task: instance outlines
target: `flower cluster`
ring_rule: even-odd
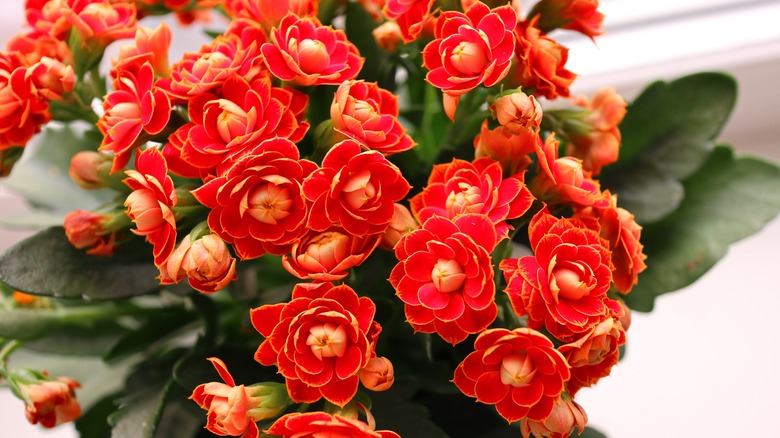
[[[259,365],[277,369],[281,381],[238,386],[221,358],[208,357],[223,381],[197,385],[190,398],[208,412],[206,429],[221,436],[343,436],[394,437],[397,433],[377,429],[360,387],[379,392],[391,388],[395,380],[393,338],[415,339],[405,326],[448,344],[473,343],[473,351],[451,363],[453,384],[464,394],[494,408],[508,423],[519,422],[522,436],[564,437],[584,428],[588,418],[572,396],[610,373],[626,340],[629,314],[618,293],[629,293],[645,266],[640,227],[596,177],[618,157],[625,103],[612,89],[567,100],[568,111],[545,109],[551,99],[566,98],[575,75],[566,68],[567,52],[549,33],[563,27],[594,38],[601,32],[597,1],[543,0],[525,16],[517,7],[477,1],[385,0],[321,3],[315,0],[253,1],[52,0],[27,2],[28,32],[15,38],[0,58],[0,157],[5,168],[49,119],[90,121],[102,139],[95,153],[74,157],[69,173],[82,188],[114,188],[122,199],[99,210],[72,212],[63,225],[73,246],[104,257],[122,250],[137,236],[151,245],[151,258],[164,288],[186,280],[191,288],[208,295],[270,280],[254,273],[273,264],[286,278],[287,293],[233,299],[248,309]],[[217,5],[230,18],[223,31],[200,48],[168,62],[172,31],[166,22],[151,30],[140,21],[146,15],[171,12],[188,24]],[[69,397],[38,396],[31,388],[27,412],[46,426],[78,417]],[[99,62],[108,43],[124,39],[108,70],[110,87],[101,95]],[[374,19],[372,34],[362,34],[334,24],[343,12],[348,19]],[[74,385],[47,382],[47,393],[72,394]],[[511,248],[526,243],[533,255],[510,257]],[[387,302],[399,307],[402,318],[379,308]],[[55,418],[42,410],[47,403],[57,405]],[[364,266],[384,257],[384,270]],[[405,74],[410,87],[396,82]],[[370,64],[377,55],[387,64]]]

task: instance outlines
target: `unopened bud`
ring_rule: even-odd
[[[364,368],[360,370],[359,377],[363,386],[372,391],[383,391],[389,389],[394,382],[394,370],[391,362],[386,357],[373,357]]]
[[[534,129],[538,129],[542,119],[542,110],[539,104],[533,96],[529,96],[520,91],[517,91],[506,95],[500,96],[491,107],[494,116],[502,126],[506,127],[511,132],[518,133],[523,130]]]
[[[84,189],[98,189],[106,187],[106,182],[113,160],[111,156],[94,151],[81,151],[73,155],[70,166],[68,171],[71,178],[78,186]]]
[[[401,204],[395,202],[394,207],[394,214],[388,227],[384,233],[380,244],[382,248],[392,250],[398,241],[405,235],[418,228],[419,228],[419,225],[407,208]]]

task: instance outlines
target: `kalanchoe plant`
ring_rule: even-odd
[[[565,437],[587,432],[587,408],[574,401],[578,391],[609,375],[626,343],[631,310],[651,311],[655,296],[687,286],[710,268],[733,242],[754,232],[780,211],[780,194],[750,189],[780,182],[777,165],[734,155],[730,147],[714,142],[737,97],[735,81],[720,73],[704,73],[653,84],[629,106],[612,88],[571,98],[569,88],[577,76],[566,67],[568,50],[554,39],[561,28],[595,39],[602,33],[598,0],[541,0],[526,13],[504,2],[435,0],[42,0],[25,2],[26,30],[10,40],[0,56],[0,170],[7,184],[31,201],[36,226],[49,226],[0,255],[0,379],[24,402],[27,419],[48,428],[72,420],[83,437],[288,436],[420,437],[501,436]],[[170,14],[186,25],[211,15],[210,43],[170,60]],[[58,378],[23,364],[30,352],[47,353],[47,369],[57,370],[65,356],[78,356],[101,370]],[[751,217],[715,208],[721,196],[736,192],[753,197]],[[714,220],[729,223],[728,231],[687,233],[695,227],[712,228]],[[103,63],[106,46],[119,39],[117,55]],[[142,18],[164,16],[153,30]],[[453,421],[450,412],[462,412],[470,421]],[[113,384],[90,384],[101,377]]]

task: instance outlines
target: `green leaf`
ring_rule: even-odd
[[[112,427],[111,438],[154,438],[167,401],[172,393],[179,393],[178,388],[171,375],[174,363],[185,353],[184,349],[171,350],[163,356],[150,358],[139,365],[128,377],[125,383],[125,392],[119,400],[120,408],[108,417],[108,422]]]
[[[746,157],[735,157],[731,148],[727,146],[718,146],[704,165],[694,174],[684,181],[685,197],[679,208],[661,221],[644,227],[642,235],[648,268],[639,277],[639,282],[625,299],[631,309],[642,311],[652,311],[655,297],[661,294],[677,290],[691,284],[713,266],[726,253],[728,245],[756,232],[780,212],[780,167],[756,158]]]
[[[11,215],[0,218],[0,223],[6,223],[11,226],[45,226],[61,224],[65,214],[76,209],[92,210],[111,199],[116,193],[108,189],[96,190],[85,190],[80,188],[72,181],[67,172],[70,164],[70,159],[76,152],[84,150],[96,150],[102,137],[92,135],[93,131],[89,131],[80,124],[75,124],[59,127],[49,124],[42,133],[27,145],[22,159],[16,164],[10,176],[3,180],[3,184],[29,201],[34,208],[32,213],[22,218]]]
[[[633,172],[619,175],[610,181],[610,188],[613,193],[617,193],[619,205],[634,214],[636,221],[641,224],[647,224],[658,221],[672,212],[679,206],[684,196],[684,190],[682,185],[678,180],[659,171],[656,167],[650,165],[635,169]]]
[[[654,164],[668,174],[678,179],[683,179],[695,171],[706,159],[713,146],[713,141],[724,125],[736,101],[737,85],[732,77],[722,73],[699,73],[684,77],[668,83],[662,82],[653,83],[629,106],[627,115],[620,126],[622,141],[619,162],[604,169],[606,173],[616,171],[636,161]]]
[[[117,394],[113,394],[99,401],[88,410],[84,410],[82,416],[75,421],[75,427],[79,434],[80,438],[104,438],[111,435],[111,428],[107,421],[107,417],[116,410],[115,400]]]
[[[182,308],[173,308],[163,310],[149,318],[143,325],[122,337],[108,352],[104,354],[103,359],[109,364],[133,354],[145,351],[149,352],[157,348],[187,325],[198,319],[198,314],[186,311]]]
[[[97,321],[84,326],[63,326],[34,341],[25,343],[25,348],[31,350],[50,354],[88,356],[101,356],[113,346],[124,334],[128,333],[128,329],[116,323],[115,316],[108,321]]]
[[[378,25],[368,13],[363,6],[357,3],[351,3],[347,5],[345,15],[346,19],[345,24],[345,31],[349,39],[357,48],[361,56],[365,58],[364,64],[360,72],[360,78],[370,82],[377,82],[380,65],[387,59],[387,53],[378,47],[374,38],[372,32]]]
[[[429,410],[421,404],[409,401],[417,391],[417,385],[414,379],[397,378],[394,384],[389,390],[371,395],[373,404],[372,413],[375,417],[377,422],[377,430],[391,430],[406,438],[448,438],[447,434],[429,419]]]
[[[160,273],[150,259],[151,251],[126,247],[121,248],[111,257],[87,255],[84,251],[75,249],[67,240],[63,228],[58,226],[46,229],[10,248],[0,258],[0,280],[12,288],[26,293],[64,298],[74,298],[96,300],[113,299],[144,294],[161,289],[158,281],[155,277]]]
[[[577,435],[580,438],[607,438],[607,436],[603,433],[589,426],[587,427],[586,427],[582,433]]]

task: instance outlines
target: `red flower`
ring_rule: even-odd
[[[612,279],[610,255],[598,233],[588,228],[581,221],[564,218],[558,219],[543,210],[536,214],[529,225],[529,236],[531,247],[536,255],[504,260],[499,264],[507,281],[506,292],[510,298],[513,308],[518,315],[529,315],[528,325],[533,328],[545,327],[552,335],[565,342],[590,329],[602,321],[608,310],[605,300]]]
[[[619,361],[619,352],[618,347],[624,345],[626,341],[625,330],[617,317],[609,315],[596,325],[573,341],[558,348],[572,367],[572,376],[567,385],[567,392],[573,396],[583,387],[589,387],[602,378],[610,374],[611,368]],[[617,303],[613,304],[618,307]]]
[[[160,133],[167,126],[171,112],[171,103],[166,93],[161,89],[155,87],[154,72],[152,65],[147,61],[138,68],[124,68],[118,72],[118,77],[113,81],[114,90],[107,95],[103,105],[105,113],[96,124],[105,137],[98,150],[114,152],[114,163],[110,172],[115,173],[126,166],[143,130],[151,135]],[[148,140],[144,137],[141,141]]]
[[[288,272],[300,279],[311,279],[317,281],[334,281],[344,279],[348,274],[348,270],[363,263],[379,244],[382,238],[381,234],[358,236],[353,235],[336,226],[322,232],[310,231],[292,244],[291,255],[282,257],[282,264]]]
[[[558,158],[558,149],[559,143],[552,133],[542,145],[539,141],[534,144],[536,154],[538,159],[537,168],[537,174],[531,186],[531,192],[539,199],[549,204],[558,203],[568,203],[581,208],[591,206],[605,207],[607,202],[602,195],[598,181],[592,179],[591,174],[583,169],[582,161],[576,158],[567,156]]]
[[[512,176],[524,170],[533,162],[529,155],[534,152],[535,145],[539,140],[538,133],[530,129],[526,129],[514,134],[504,127],[500,126],[492,130],[488,127],[488,121],[484,120],[480,132],[474,139],[475,153],[475,158],[488,157],[501,163],[503,175]]]
[[[128,63],[140,65],[148,61],[152,66],[156,76],[163,77],[169,77],[168,51],[171,44],[172,35],[171,30],[165,22],[161,22],[155,29],[151,29],[139,26],[136,31],[134,43],[120,47],[117,58],[113,63],[113,71],[121,70],[124,65]]]
[[[263,432],[284,438],[307,438],[330,437],[371,438],[401,438],[395,432],[383,430],[378,431],[372,430],[370,426],[358,420],[350,419],[337,415],[332,416],[324,412],[308,412],[304,413],[291,413],[280,418],[268,429]]]
[[[225,0],[224,5],[226,10],[234,20],[244,18],[251,19],[259,23],[266,32],[271,32],[272,28],[278,25],[283,18],[290,12],[299,16],[309,16],[316,17],[319,1],[315,0]]]
[[[546,32],[559,28],[567,29],[579,32],[593,39],[594,37],[602,34],[601,28],[604,17],[597,9],[599,5],[599,0],[542,0],[535,5],[529,13],[530,18],[540,13],[539,24],[539,28]]]
[[[212,171],[216,168],[216,174],[222,174],[232,162],[263,141],[277,137],[289,138],[293,142],[301,141],[308,128],[308,122],[297,119],[304,113],[308,98],[297,92],[272,86],[270,80],[266,78],[255,80],[251,84],[237,76],[232,76],[226,80],[219,95],[205,93],[193,99],[189,106],[190,117],[195,126],[187,131],[187,139],[182,146],[181,156],[184,161],[195,167]]]
[[[374,321],[375,305],[368,297],[360,297],[347,285],[333,286],[329,283],[320,283],[316,285],[296,285],[289,303],[266,305],[251,310],[250,315],[253,326],[266,338],[255,353],[255,360],[266,366],[277,365],[281,374],[285,377],[289,394],[292,400],[301,403],[312,403],[323,397],[330,402],[342,407],[354,397],[357,391],[360,371],[375,354],[375,342],[382,328]]]
[[[339,84],[345,80],[354,79],[358,74],[364,62],[357,49],[347,38],[343,31],[323,26],[316,17],[300,17],[291,12],[281,20],[279,27],[272,32],[272,43],[265,43],[261,48],[266,66],[279,79],[301,85]]]
[[[646,256],[643,252],[643,246],[640,241],[642,227],[635,222],[633,214],[624,209],[617,206],[617,197],[606,190],[603,195],[607,205],[599,205],[583,209],[575,212],[575,216],[582,219],[593,229],[599,231],[601,237],[607,241],[614,267],[613,274],[613,283],[616,289],[624,294],[629,292],[637,282],[638,275],[648,267],[645,262]],[[597,225],[590,225],[588,219],[597,221]]]
[[[398,168],[377,151],[361,151],[360,144],[352,140],[345,140],[333,146],[324,158],[320,169],[310,175],[304,182],[304,192],[308,200],[313,202],[307,226],[318,231],[323,231],[336,223],[348,232],[359,236],[382,233],[388,226],[394,215],[394,203],[404,198],[411,188]]]
[[[238,76],[249,82],[259,76],[268,75],[267,70],[262,68],[261,55],[258,44],[246,46],[239,36],[235,35],[217,36],[211,44],[205,45],[197,52],[189,52],[184,54],[181,60],[171,66],[170,79],[167,83],[167,90],[173,100],[177,103],[185,103],[194,97],[207,92],[213,92],[223,84],[229,77]]]
[[[51,118],[48,101],[38,93],[32,78],[28,73],[28,69],[24,66],[21,57],[15,54],[0,53],[0,152],[15,146],[24,146],[32,136],[40,131],[42,125],[48,122]]]
[[[186,276],[191,287],[205,294],[217,292],[236,279],[236,260],[231,255],[225,242],[216,234],[208,234],[193,240],[189,233],[182,240],[179,246],[170,255],[163,270],[167,275],[165,283],[178,282]]]
[[[626,113],[626,103],[620,95],[615,92],[614,88],[608,87],[599,90],[593,97],[592,103],[586,96],[578,96],[573,99],[574,104],[586,109],[588,115],[584,121],[587,127],[587,131],[583,133],[572,133],[568,135],[566,154],[583,160],[583,168],[598,176],[602,167],[616,162],[618,158],[621,139],[621,134],[618,127]]]
[[[490,253],[496,240],[495,228],[487,216],[476,214],[463,214],[452,220],[439,216],[433,216],[424,223],[422,227],[404,236],[395,247],[395,254],[399,262],[392,271],[389,280],[395,289],[398,297],[403,301],[407,320],[415,330],[427,333],[437,333],[450,344],[457,344],[466,338],[468,334],[481,332],[493,322],[497,315],[497,307],[494,301],[495,287],[493,280],[493,269]]]
[[[137,227],[133,232],[139,235],[145,236],[147,242],[153,245],[154,262],[157,267],[161,269],[161,280],[166,280],[164,268],[168,258],[173,251],[176,241],[176,225],[172,209],[178,200],[171,177],[167,173],[167,167],[164,157],[156,148],[149,148],[137,154],[135,166],[135,170],[129,170],[125,171],[128,177],[122,181],[133,190],[125,202],[127,209],[127,214]]]
[[[415,40],[419,37],[423,30],[425,22],[432,17],[431,10],[435,0],[387,0],[382,9],[383,14],[389,19],[396,21],[400,29],[403,40],[408,43]]]
[[[412,149],[416,144],[406,133],[398,118],[399,111],[396,96],[386,90],[379,88],[376,83],[366,83],[362,81],[345,81],[339,87],[335,94],[333,103],[330,108],[330,113],[334,129],[371,149],[390,155]]]
[[[74,210],[66,215],[63,222],[64,231],[69,242],[77,249],[87,249],[86,254],[110,256],[119,245],[116,242],[116,233],[109,227],[109,223],[113,220],[111,216],[90,211],[80,210]]]
[[[307,214],[307,206],[302,190],[303,179],[316,170],[316,164],[307,160],[299,160],[299,153],[296,145],[286,138],[275,138],[261,143],[246,155],[234,163],[224,175],[215,178],[192,192],[198,201],[211,209],[208,218],[209,227],[227,242],[233,244],[237,254],[242,259],[258,258],[266,252],[282,254],[288,251],[290,245],[307,230],[304,226]]]
[[[57,380],[49,380],[27,385],[20,385],[20,389],[24,395],[26,403],[25,413],[28,420],[31,424],[39,424],[46,428],[52,428],[60,424],[76,420],[81,416],[81,407],[76,399],[74,390],[81,386],[77,381],[64,377]]]
[[[549,417],[564,388],[564,384],[570,377],[569,365],[550,340],[540,333],[528,328],[519,328],[512,331],[500,328],[487,330],[478,336],[474,345],[475,351],[469,354],[456,368],[453,382],[466,395],[472,397],[485,404],[494,404],[499,414],[510,423],[523,419],[541,421]]]
[[[523,173],[502,180],[501,164],[488,158],[479,158],[471,162],[455,159],[451,163],[434,165],[426,187],[409,201],[412,211],[421,223],[434,215],[454,219],[458,214],[477,213],[488,216],[496,228],[496,243],[507,236],[511,228],[505,221],[520,216],[529,209],[533,201],[533,197],[523,182]]]
[[[444,11],[436,22],[435,39],[423,49],[423,62],[425,67],[430,70],[426,77],[428,82],[452,96],[459,96],[482,84],[488,87],[493,86],[507,75],[515,46],[515,40],[512,32],[517,22],[517,14],[511,6],[503,6],[491,10],[485,4],[477,2],[468,9],[465,14],[457,11]]]
[[[520,21],[515,28],[516,42],[515,52],[518,60],[514,73],[510,74],[512,86],[521,86],[525,88],[534,88],[534,94],[543,96],[549,99],[553,99],[560,95],[565,97],[569,96],[569,87],[577,75],[564,68],[568,58],[568,49],[560,45],[556,41],[542,33],[536,26],[538,17],[527,21]]]
[[[82,40],[90,47],[104,48],[112,42],[120,39],[133,38],[136,31],[136,9],[134,3],[118,2],[112,2],[108,0],[73,0],[68,2],[71,6],[70,14],[68,14],[68,20],[80,35]]]
[[[588,420],[587,416],[583,408],[566,395],[562,393],[562,397],[555,402],[550,416],[543,420],[536,421],[527,419],[521,419],[520,427],[523,438],[530,438],[531,436],[539,438],[567,438],[577,429],[579,435],[583,432],[587,424]]]
[[[206,429],[219,436],[240,436],[244,438],[256,438],[260,435],[256,422],[276,417],[291,403],[282,388],[277,389],[276,385],[282,384],[268,383],[250,386],[236,385],[224,362],[220,359],[212,357],[208,359],[213,365],[225,383],[211,382],[197,386],[189,398],[194,401],[203,409],[208,411]]]

